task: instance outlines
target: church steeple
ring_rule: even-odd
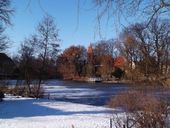
[[[88,55],[89,54],[92,54],[93,52],[93,48],[91,42],[87,50]]]

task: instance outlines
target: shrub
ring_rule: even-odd
[[[121,107],[127,111],[131,112],[141,109],[141,105],[140,104],[144,98],[145,98],[143,93],[136,91],[123,91],[125,92],[121,92],[118,96],[112,98],[110,102],[109,101],[109,106],[112,107]]]
[[[124,71],[123,70],[119,68],[115,68],[115,70],[112,74],[112,76],[113,76],[118,79],[121,79],[124,75]]]
[[[13,88],[11,88],[9,93],[14,95],[15,96],[25,96],[26,88],[22,86],[16,86]]]
[[[0,91],[4,93],[7,93],[9,90],[10,89],[6,86],[0,86]]]
[[[0,103],[2,101],[5,96],[4,93],[8,92],[8,88],[5,86],[0,86]]]
[[[40,88],[38,96],[37,95],[37,87],[38,86],[34,85],[32,86],[31,87],[31,92],[29,92],[28,88],[24,86],[17,86],[11,89],[10,89],[9,93],[14,95],[17,96],[29,97],[36,98],[40,98],[44,96],[44,94],[43,96],[44,92],[42,88]]]
[[[161,100],[156,98],[153,96],[149,96],[139,91],[127,91],[123,92],[114,98],[113,97],[109,103],[110,108],[111,107],[122,107],[125,111],[126,109],[126,119],[122,118],[123,119],[117,118],[115,118],[117,123],[120,127],[120,122],[124,122],[124,124],[135,124],[135,128],[162,128],[166,127],[167,122],[166,121],[169,113],[168,106],[165,102]],[[126,120],[124,121],[119,121],[121,120]],[[122,125],[123,127],[123,124]]]
[[[4,97],[4,94],[1,90],[0,92],[0,103],[2,101]]]
[[[44,91],[42,87],[40,87],[39,91],[38,89],[38,85],[33,85],[31,88],[31,94],[29,94],[29,97],[38,98],[42,98],[44,95]]]

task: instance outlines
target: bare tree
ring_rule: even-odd
[[[6,49],[7,48],[8,40],[7,36],[3,34],[3,33],[5,29],[3,25],[6,24],[6,25],[11,24],[10,19],[10,17],[13,12],[13,11],[10,6],[11,1],[9,0],[1,0],[0,3],[0,51],[2,51]]]
[[[126,68],[127,72],[126,73],[126,77],[129,78],[129,76],[132,81],[134,78],[134,76],[137,77],[137,74],[135,74],[134,69],[136,67],[134,67],[137,62],[140,58],[139,49],[138,45],[139,45],[135,38],[136,37],[132,37],[134,36],[132,35],[126,30],[125,30],[121,38],[121,41],[118,41],[117,44],[117,49],[118,49],[120,54],[125,57],[127,62],[126,61],[127,65]],[[136,75],[132,75],[133,74],[134,74]]]
[[[0,51],[4,51],[8,46],[8,37],[4,34],[3,33],[5,29],[1,26],[0,27]]]
[[[25,41],[21,44],[21,48],[19,52],[20,52],[21,56],[19,62],[19,66],[20,72],[25,81],[26,86],[27,84],[28,91],[28,95],[31,96],[32,94],[31,85],[33,81],[33,80],[37,78],[36,75],[37,75],[36,71],[37,67],[35,63],[35,55],[36,45],[38,40],[37,40],[36,36],[31,36],[30,38],[23,40]]]
[[[170,34],[169,20],[165,20],[153,19],[151,23],[149,24],[147,28],[145,28],[145,23],[140,23],[134,24],[128,27],[124,30],[122,35],[124,35],[120,37],[118,48],[120,53],[124,56],[126,57],[127,61],[130,65],[130,70],[132,71],[132,62],[136,65],[135,68],[136,72],[138,69],[141,75],[141,73],[146,76],[150,76],[155,79],[154,77],[158,77],[159,78],[168,73],[169,55],[169,32]]]
[[[144,18],[147,18],[149,24],[155,16],[163,14],[163,13],[168,15],[170,11],[170,0],[133,0],[94,0],[94,3],[97,8],[99,13],[98,12],[98,17],[99,21],[102,17],[107,16],[109,20],[110,19],[113,17],[116,18],[117,15],[120,19],[123,18],[125,19],[123,20],[127,20],[129,16],[132,17],[136,16]],[[142,17],[143,15],[146,17]]]
[[[10,6],[11,4],[11,0],[1,0],[0,3],[0,22],[3,23],[7,24],[11,24],[10,19],[10,17],[13,12],[13,11]]]
[[[168,20],[164,20],[154,19],[149,26],[148,30],[150,37],[151,43],[154,51],[154,55],[152,56],[155,56],[157,68],[157,72],[162,75],[164,73],[163,69],[166,64],[165,65],[165,60],[167,63],[168,59],[167,61],[168,58],[166,56],[168,55],[165,53],[168,53],[167,48],[168,46],[169,48],[169,44],[168,39],[170,36],[169,37],[170,31],[170,24]]]
[[[37,49],[39,54],[39,56],[41,63],[39,71],[39,80],[37,92],[37,97],[39,94],[40,86],[45,76],[43,75],[47,72],[48,60],[49,59],[53,58],[55,60],[59,51],[59,43],[60,39],[57,37],[59,37],[58,32],[60,30],[58,30],[52,17],[48,15],[43,18],[42,22],[40,22],[37,29],[38,31],[38,45]]]
[[[102,78],[106,79],[110,78],[113,66],[113,58],[111,58],[115,55],[113,54],[115,51],[115,44],[114,40],[102,40],[94,44],[93,49],[93,55],[94,53],[93,61],[94,75],[104,77]]]
[[[112,40],[103,40],[99,41],[94,44],[94,54],[99,55],[97,56],[104,55],[108,55],[113,56],[113,55],[115,48],[115,44],[114,40],[110,39]]]

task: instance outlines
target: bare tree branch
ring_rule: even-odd
[[[166,7],[170,6],[170,3],[165,2],[164,0],[160,0],[160,3],[161,7]]]
[[[1,0],[0,3],[0,21],[2,21],[2,23],[9,24],[11,24],[10,20],[10,16],[11,16],[14,10],[13,11],[10,7],[10,0]]]
[[[137,18],[137,16],[141,17],[144,16],[146,16],[142,18],[148,19],[148,25],[156,15],[158,16],[162,14],[162,13],[166,13],[170,12],[170,1],[168,0],[149,0],[151,1],[145,0],[94,0],[94,3],[95,5],[98,9],[100,13],[99,12],[98,17],[100,20],[104,17],[111,13],[112,15],[112,17],[116,17],[117,15],[121,18],[123,18],[125,16],[129,18],[130,17]]]

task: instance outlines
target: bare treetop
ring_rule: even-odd
[[[107,18],[110,18],[114,16],[123,17],[125,17],[125,19],[129,17],[134,17],[136,16],[147,20],[149,24],[153,18],[159,15],[159,16],[163,14],[164,14],[168,15],[170,11],[170,0],[94,0],[94,3],[95,5],[98,9],[99,10],[98,17],[100,19],[105,15],[109,17]]]
[[[2,23],[11,24],[10,19],[10,15],[11,15],[13,11],[10,7],[11,1],[9,0],[0,0],[0,22]]]

